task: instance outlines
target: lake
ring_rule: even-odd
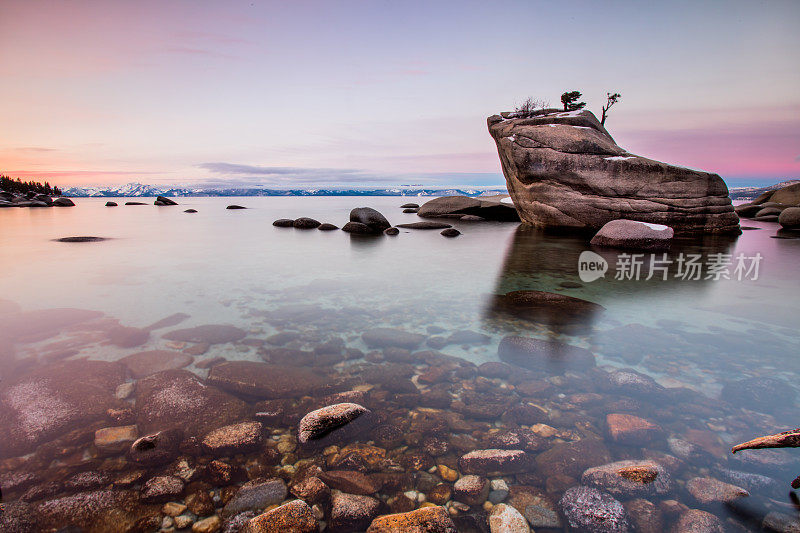
[[[447,506],[460,531],[480,531],[488,508],[503,501],[521,511],[537,531],[560,530],[579,495],[576,486],[601,488],[614,499],[592,504],[615,515],[620,530],[656,531],[674,526],[683,505],[713,514],[733,530],[754,530],[798,515],[789,484],[800,472],[800,453],[784,450],[729,451],[734,444],[799,426],[796,384],[800,375],[798,324],[800,239],[774,238],[778,224],[742,221],[749,228],[740,237],[677,241],[667,256],[591,248],[582,237],[547,234],[516,223],[445,220],[463,233],[447,239],[436,230],[401,230],[400,235],[375,237],[271,226],[273,219],[307,217],[343,226],[352,207],[373,206],[395,224],[420,221],[399,207],[422,197],[250,197],[246,198],[178,198],[179,206],[106,206],[107,199],[77,198],[74,208],[0,209],[0,377],[0,422],[0,478],[8,530],[37,531],[72,525],[90,531],[173,529],[204,520],[235,532],[237,518],[297,496],[315,502],[329,527],[358,532],[367,527],[336,514],[347,504],[301,496],[310,478],[324,481],[325,488],[373,498],[382,513],[408,511],[429,502]],[[340,402],[366,407],[355,419],[336,423],[315,443],[297,442],[299,420],[311,411]],[[162,459],[130,451],[135,439],[161,432]],[[580,279],[578,258],[588,258],[607,271],[596,280]],[[254,505],[242,503],[245,482],[261,487]],[[68,236],[103,236],[102,242],[57,242]],[[274,499],[263,486],[271,477],[283,480]],[[621,468],[648,479],[640,483],[613,474]],[[169,501],[177,504],[174,517],[161,508]],[[454,484],[457,475],[479,477]],[[225,210],[230,203],[248,207],[244,210]],[[236,425],[222,437],[215,429]]]

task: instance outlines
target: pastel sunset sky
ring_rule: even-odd
[[[530,95],[557,104],[564,90],[582,90],[589,109],[599,115],[607,90],[623,93],[606,125],[619,144],[637,154],[721,174],[731,186],[759,179],[779,180],[800,177],[800,2],[795,0],[739,1],[460,1],[413,0],[267,1],[68,1],[2,0],[0,4],[0,172],[20,177],[39,177],[60,185],[119,184],[134,181],[153,184],[246,183],[285,187],[396,185],[503,185],[496,149],[486,130],[485,117],[512,108]]]

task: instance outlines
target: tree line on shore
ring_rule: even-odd
[[[24,194],[31,191],[42,194],[59,196],[63,193],[60,188],[56,186],[51,186],[46,180],[44,183],[35,181],[24,181],[18,178],[15,179],[5,175],[0,175],[0,190],[20,194]]]

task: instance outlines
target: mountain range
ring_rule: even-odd
[[[451,188],[443,189],[435,188],[405,187],[362,189],[272,189],[260,187],[184,187],[154,186],[138,183],[129,183],[122,186],[93,186],[64,188],[63,195],[70,197],[153,197],[160,196],[173,197],[238,196],[443,196],[456,195],[473,196],[507,194],[506,188]]]

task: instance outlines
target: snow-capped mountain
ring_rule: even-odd
[[[140,183],[130,183],[122,186],[112,187],[88,186],[67,188],[63,190],[64,196],[73,197],[151,197],[160,196],[175,197],[198,196],[447,196],[454,195],[473,196],[501,194],[507,194],[506,188],[450,188],[446,189],[413,187],[362,189],[272,189],[260,187],[197,187],[193,188],[145,185]]]

